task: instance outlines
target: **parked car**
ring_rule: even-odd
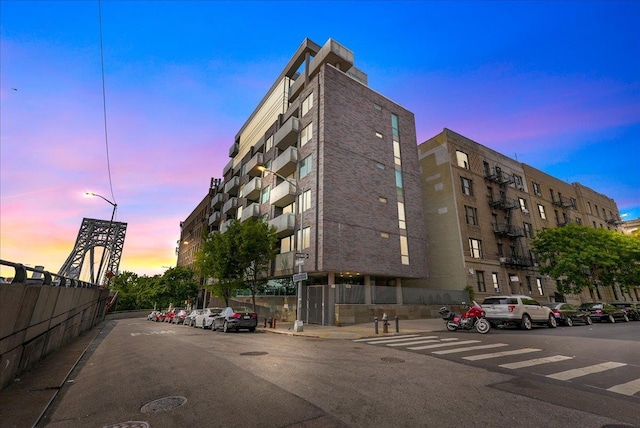
[[[481,306],[485,311],[486,315],[485,317],[494,327],[499,326],[509,326],[513,325],[525,330],[530,330],[534,324],[542,325],[546,325],[550,328],[557,328],[557,323],[556,318],[549,307],[544,306],[534,299],[528,296],[522,295],[504,295],[502,296],[493,296],[485,298]]]
[[[174,324],[183,324],[187,314],[186,310],[182,309],[177,312],[173,317],[171,321]]]
[[[184,325],[191,327],[195,326],[194,325],[195,317],[196,316],[202,313],[204,311],[201,309],[196,309],[194,310],[193,310],[186,316],[184,321]]]
[[[147,320],[154,321],[156,320],[157,315],[159,312],[154,310],[147,316]]]
[[[620,302],[618,303],[612,303],[612,305],[626,312],[629,319],[631,320],[640,321],[640,304],[632,302]]]
[[[557,322],[567,326],[573,326],[576,321],[591,326],[592,322],[589,311],[583,310],[574,305],[567,303],[557,302],[555,303],[544,303],[544,305],[550,308],[555,317]]]
[[[237,331],[241,329],[246,329],[252,332],[256,330],[258,319],[258,315],[251,309],[244,307],[227,307],[222,310],[218,316],[214,317],[212,330],[222,329],[221,330],[226,333],[232,330]]]
[[[593,321],[614,323],[617,321],[629,322],[629,318],[626,312],[608,303],[589,302],[581,304],[580,308],[591,312],[590,316]]]
[[[214,308],[207,308],[203,309],[201,313],[195,316],[193,323],[194,327],[200,327],[204,329],[208,328],[212,328],[213,321],[215,317],[222,311],[222,308],[212,307]]]
[[[157,322],[163,322],[165,318],[166,314],[165,312],[157,312],[154,321]]]
[[[165,316],[164,321],[169,323],[173,322],[173,318],[179,313],[179,311],[183,309],[184,308],[176,307],[166,313]]]

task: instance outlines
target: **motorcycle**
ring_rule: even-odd
[[[468,330],[475,329],[478,333],[485,334],[489,332],[491,328],[491,324],[485,319],[485,313],[479,304],[474,301],[472,307],[464,302],[463,304],[467,310],[464,314],[460,315],[453,312],[446,307],[443,306],[438,312],[446,322],[446,326],[449,331],[455,331],[459,329]]]

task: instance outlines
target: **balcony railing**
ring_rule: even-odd
[[[506,210],[510,210],[519,207],[519,202],[515,199],[504,197],[497,199],[489,199],[489,205],[494,208],[498,208]]]
[[[236,176],[235,176],[225,183],[224,188],[224,192],[230,195],[231,196],[237,196],[240,185],[240,178]]]
[[[287,149],[282,153],[273,161],[271,166],[271,170],[285,177],[291,174],[296,171],[296,169],[298,158],[298,152],[296,148],[292,146]]]
[[[243,191],[243,197],[249,200],[257,200],[260,196],[262,184],[262,177],[255,177],[244,186]]]
[[[229,150],[229,157],[233,157],[237,155],[239,151],[239,143],[233,143]]]
[[[241,216],[240,221],[243,222],[253,217],[259,217],[260,215],[260,207],[258,203],[253,203],[247,206],[248,207],[243,208]]]
[[[228,173],[232,170],[233,166],[233,159],[231,159],[225,166],[223,169],[223,176],[226,177]]]
[[[224,193],[216,193],[211,200],[211,208],[215,209],[219,209],[222,205],[224,201]]]
[[[295,201],[296,193],[296,187],[291,183],[287,181],[283,181],[283,182],[270,191],[270,204],[279,207],[284,207],[291,204]]]
[[[247,162],[246,169],[246,173],[249,175],[254,177],[259,176],[263,173],[258,167],[264,166],[264,157],[263,153],[257,153]]]
[[[224,204],[222,208],[222,213],[225,214],[229,214],[234,213],[237,209],[238,204],[238,200],[236,197],[232,197],[226,202]]]
[[[218,211],[214,212],[209,216],[209,225],[217,225],[220,223],[221,217],[221,213]]]
[[[287,236],[293,235],[295,231],[296,223],[296,218],[295,214],[291,213],[285,213],[269,221],[269,226],[276,226],[276,237],[281,238]]]
[[[296,144],[298,136],[299,130],[299,119],[296,117],[290,117],[274,135],[274,145],[281,150],[285,149]]]
[[[224,233],[228,230],[230,226],[233,221],[233,219],[229,219],[220,225],[220,233]]]
[[[500,236],[517,237],[525,237],[524,229],[520,227],[505,223],[505,224],[493,224],[494,233]]]
[[[532,260],[528,257],[519,256],[515,255],[510,256],[504,256],[499,258],[500,263],[507,267],[516,268],[527,268],[532,266]]]
[[[570,199],[563,197],[565,196],[561,196],[556,199],[555,197],[552,203],[555,207],[556,206],[564,208],[573,208],[573,203]]]
[[[295,252],[289,252],[276,255],[273,265],[274,276],[278,276],[291,275],[294,273],[294,268]]]

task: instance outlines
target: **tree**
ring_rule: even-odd
[[[639,241],[631,242],[632,238],[609,230],[570,224],[563,227],[541,231],[532,242],[532,248],[541,264],[540,272],[548,275],[556,280],[558,292],[563,293],[579,294],[585,288],[593,289],[598,287],[619,285],[624,289],[637,285],[640,250],[638,246]]]

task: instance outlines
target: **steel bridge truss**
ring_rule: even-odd
[[[127,223],[103,220],[84,218],[72,251],[57,274],[74,279],[79,279],[88,252],[89,258],[89,270],[90,282],[96,284],[103,284],[105,277],[109,278],[118,273],[126,233]],[[103,249],[99,268],[95,273],[95,250],[98,246]]]

